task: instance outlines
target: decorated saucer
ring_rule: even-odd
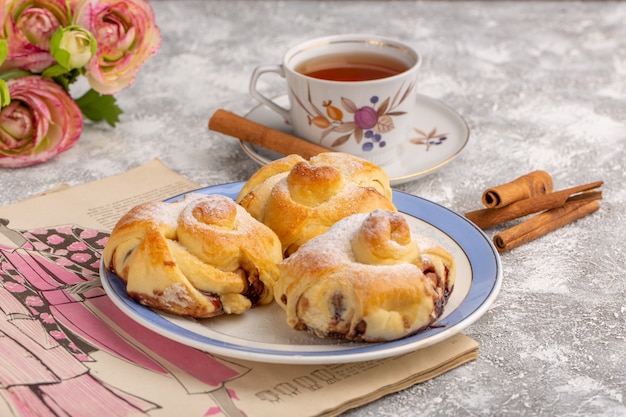
[[[392,186],[415,180],[440,168],[452,161],[462,151],[469,139],[469,127],[461,115],[444,103],[436,99],[421,95],[417,95],[418,112],[414,117],[414,125],[413,132],[399,148],[397,158],[381,166],[386,172],[389,177]],[[260,105],[251,110],[245,117],[250,120],[277,130],[292,133],[291,127],[281,116],[264,106]],[[283,156],[262,148],[248,142],[240,141],[241,146],[249,157],[260,164],[264,165]],[[286,95],[273,100],[279,105],[288,106],[288,99]]]

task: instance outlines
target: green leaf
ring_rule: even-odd
[[[119,115],[123,113],[120,107],[116,103],[116,99],[111,95],[102,95],[91,89],[81,97],[75,100],[77,104],[86,118],[93,121],[106,121],[110,126],[115,127],[116,123],[119,122]]]
[[[4,62],[8,55],[8,47],[6,39],[0,39],[0,65]]]
[[[16,78],[27,76],[32,74],[29,71],[16,69],[17,70],[13,70],[6,72],[0,73],[0,79],[3,80],[7,81],[11,79]]]
[[[42,77],[46,78],[50,78],[57,77],[69,72],[70,70],[66,67],[62,65],[56,64],[45,69],[42,74]]]
[[[10,94],[8,87],[5,81],[4,80],[0,80],[0,107],[3,107],[9,105],[11,101]]]
[[[44,78],[52,79],[54,81],[62,87],[68,92],[70,85],[76,81],[80,75],[84,74],[83,69],[67,69],[60,65],[56,64],[45,69],[41,75]],[[1,75],[0,78],[4,78]]]
[[[69,70],[69,54],[65,51],[61,50],[61,53],[64,52],[68,55],[66,58],[65,62],[63,62],[62,57],[57,57],[59,54],[59,45],[63,35],[63,28],[59,27],[51,37],[50,40],[50,51],[51,55],[55,58],[60,65]]]
[[[58,49],[54,55],[53,55],[57,62],[62,66],[67,69],[71,69],[70,61],[71,57],[70,53],[65,50],[61,49]]]

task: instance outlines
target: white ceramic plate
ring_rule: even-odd
[[[418,112],[414,116],[414,129],[413,133],[398,150],[398,158],[391,162],[381,165],[389,177],[392,186],[415,180],[438,169],[452,161],[462,151],[469,139],[469,127],[463,118],[454,110],[440,101],[423,95],[417,95]],[[291,127],[281,116],[264,106],[260,105],[250,111],[245,118],[277,130],[292,133]],[[280,155],[244,141],[240,141],[241,147],[250,158],[263,165],[281,157]],[[287,107],[289,103],[287,96],[282,96],[274,100],[280,105]]]
[[[385,343],[343,343],[316,337],[306,332],[293,330],[287,326],[285,314],[276,303],[251,309],[240,315],[228,315],[199,320],[168,314],[148,308],[136,302],[126,294],[124,283],[113,273],[101,266],[101,277],[104,288],[114,303],[128,316],[142,325],[166,337],[210,353],[247,360],[272,363],[297,364],[321,364],[354,362],[379,359],[399,355],[431,345],[454,335],[473,323],[486,312],[498,294],[502,278],[502,272],[499,255],[490,240],[483,232],[462,216],[432,202],[394,190],[393,200],[398,209],[405,214],[413,231],[430,237],[450,251],[457,263],[457,275],[455,287],[441,318],[431,327],[415,335],[403,339]],[[239,182],[204,188],[195,192],[207,194],[222,194],[235,199],[243,184]]]

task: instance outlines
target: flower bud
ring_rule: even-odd
[[[51,43],[51,52],[59,64],[68,69],[81,68],[85,67],[96,53],[97,47],[97,43],[94,37],[89,31],[77,26],[70,26],[68,27],[59,29],[52,38]]]

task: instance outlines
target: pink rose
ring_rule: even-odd
[[[86,76],[91,87],[99,93],[109,95],[114,94],[130,85],[135,79],[136,74],[140,67],[160,49],[161,39],[160,31],[156,25],[154,12],[146,0],[80,0],[74,11],[73,23],[91,32],[97,41],[97,52],[87,66]]]
[[[55,60],[50,53],[50,39],[57,29],[69,24],[69,15],[66,0],[0,0],[1,11],[0,16],[4,25],[0,34],[0,38],[6,39],[8,44],[8,56],[1,68],[5,70],[20,69],[36,72],[40,72],[54,64]]]
[[[0,167],[21,167],[43,162],[72,147],[79,140],[83,126],[83,120],[81,111],[73,100],[61,86],[48,79],[33,75],[25,77],[10,79],[7,83],[11,99],[10,104],[0,110]]]

